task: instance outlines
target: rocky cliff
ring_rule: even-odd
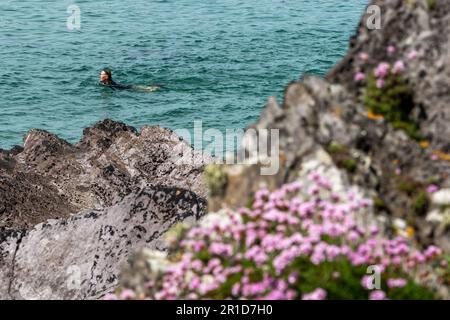
[[[347,54],[324,79],[308,76],[287,86],[281,104],[270,98],[259,120],[249,128],[280,129],[280,171],[275,176],[260,176],[259,165],[226,166],[218,168],[220,181],[208,181],[216,190],[208,199],[210,211],[226,206],[235,207],[247,205],[259,188],[266,187],[272,190],[288,182],[300,180],[313,168],[329,178],[336,188],[346,190],[353,187],[373,201],[375,218],[384,223],[387,235],[397,233],[416,240],[417,247],[433,243],[450,253],[450,153],[449,118],[450,52],[449,41],[450,3],[446,0],[373,0],[381,9],[381,30],[371,30],[366,27],[368,14],[362,18]],[[138,133],[134,128],[108,120],[86,129],[80,142],[72,145],[47,132],[34,130],[27,135],[23,147],[0,152],[0,227],[0,298],[98,298],[116,286],[120,266],[132,251],[144,247],[161,249],[165,246],[161,236],[177,221],[197,218],[205,214],[206,194],[201,177],[204,164],[210,162],[168,130],[157,127],[145,127]],[[248,137],[247,145],[253,146],[257,143]],[[139,272],[127,270],[139,278]],[[131,278],[123,282],[136,282]],[[249,155],[255,152],[248,148]]]
[[[327,163],[329,158],[350,183],[364,188],[367,195],[373,199],[376,210],[390,219],[393,227],[397,224],[414,236],[421,245],[435,243],[450,251],[450,137],[448,133],[450,120],[449,100],[450,96],[450,52],[449,39],[450,3],[446,1],[416,1],[386,0],[370,2],[381,7],[381,30],[369,30],[366,26],[368,14],[362,17],[355,36],[351,39],[349,52],[329,73],[325,79],[307,76],[287,86],[282,104],[278,104],[274,98],[270,99],[256,124],[250,127],[280,129],[281,170],[277,176],[257,177],[255,166],[227,169],[230,183],[225,189],[224,196],[210,201],[215,208],[226,202],[232,206],[245,205],[255,190],[263,186],[273,187],[299,179],[299,174],[312,159]],[[371,84],[376,80],[380,84],[379,88]],[[256,145],[257,141],[248,141],[247,145]],[[409,94],[395,94],[400,90]]]
[[[268,194],[267,189],[275,191],[266,198],[270,201],[277,198],[281,190],[287,190],[293,185],[307,186],[310,173],[325,177],[338,194],[350,191],[354,194],[361,194],[372,200],[373,208],[357,215],[367,225],[375,222],[385,237],[406,239],[411,248],[438,244],[448,256],[450,249],[450,140],[449,136],[450,62],[450,3],[446,0],[372,0],[368,5],[377,5],[381,10],[381,29],[367,29],[367,20],[371,14],[364,15],[350,44],[349,51],[324,79],[308,76],[287,85],[282,103],[270,98],[258,121],[248,128],[279,130],[280,170],[276,175],[264,176],[260,174],[263,161],[258,164],[207,167],[205,178],[211,192],[208,200],[209,218],[216,217],[219,221],[217,231],[222,227],[227,230],[227,219],[232,219],[236,208],[247,207],[237,211],[239,217],[249,212],[249,230],[231,238],[209,238],[209,230],[203,237],[205,219],[190,233],[195,240],[208,248],[205,253],[192,245],[193,250],[174,243],[175,250],[182,258],[172,256],[166,257],[145,250],[134,256],[120,278],[121,287],[110,298],[130,298],[192,295],[187,298],[209,297],[236,298],[254,294],[265,294],[272,299],[286,299],[287,283],[278,293],[275,278],[269,288],[263,289],[266,277],[261,275],[281,261],[283,266],[294,260],[295,268],[287,270],[299,272],[301,279],[294,287],[293,297],[304,292],[299,287],[310,279],[312,270],[320,270],[320,264],[316,262],[307,270],[299,270],[301,263],[295,264],[308,254],[294,253],[301,246],[289,245],[285,252],[274,254],[274,260],[269,260],[267,268],[257,268],[273,253],[273,249],[261,249],[271,238],[258,219],[269,219],[292,205],[281,202],[264,207],[257,195]],[[426,275],[438,276],[437,270],[422,273],[416,280],[445,300],[449,298],[448,261],[443,261],[440,266],[447,271],[441,280],[423,281]],[[219,240],[225,246],[237,239],[242,243],[238,246],[246,260],[244,276],[237,271],[230,277],[224,272],[230,264],[239,270],[245,264],[234,252],[228,260],[213,254]],[[337,291],[338,299],[364,299],[367,292],[357,296],[361,280],[345,294],[345,287],[350,286],[351,280],[346,278]],[[325,276],[326,272],[318,272],[320,278],[313,281],[313,286],[319,287],[315,293],[326,293],[322,288],[328,286],[328,294],[334,290],[329,282],[339,281],[339,275]],[[201,280],[186,283],[186,291],[172,290],[174,282],[178,288],[185,283],[173,270],[181,266],[183,272],[189,273],[189,267]],[[258,136],[248,135],[245,139],[246,154],[257,160]],[[409,292],[417,294],[414,299],[431,299],[417,288]],[[255,270],[257,280],[251,281],[247,276]],[[208,278],[212,268],[216,265],[214,280]],[[254,240],[260,233],[263,239],[256,245]],[[355,250],[368,249],[355,243]],[[396,263],[408,265],[401,257]],[[370,296],[369,299],[385,299],[381,297]],[[192,257],[182,256],[186,250]],[[154,283],[152,288],[143,283]],[[316,218],[325,213],[325,208]]]
[[[41,130],[31,130],[25,138],[23,148],[17,147],[9,151],[0,151],[0,184],[2,191],[0,202],[0,227],[15,228],[26,228],[49,219],[64,218],[83,209],[108,207],[118,202],[125,196],[148,184],[188,189],[203,197],[207,196],[200,180],[204,158],[201,153],[197,153],[170,130],[157,127],[143,127],[139,133],[135,128],[106,119],[85,130],[82,138],[79,143],[72,145],[52,134]]]
[[[16,147],[9,151],[1,150],[0,167],[0,298],[23,299],[82,299],[99,297],[114,287],[121,266],[132,251],[145,246],[162,249],[165,245],[160,238],[175,222],[202,217],[206,210],[205,192],[201,177],[203,165],[210,160],[194,150],[171,131],[158,127],[145,127],[139,132],[134,128],[108,119],[85,130],[81,142],[72,145],[50,133],[34,129],[26,136],[23,148]]]

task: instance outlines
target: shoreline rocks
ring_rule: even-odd
[[[132,252],[145,247],[161,250],[165,250],[164,234],[178,221],[195,221],[206,212],[206,201],[189,191],[175,188],[159,187],[147,187],[126,197],[119,203],[106,209],[94,209],[81,212],[66,219],[53,219],[39,224],[27,231],[12,233],[0,242],[0,271],[0,299],[98,299],[113,289],[117,283],[120,270]]]
[[[165,250],[164,233],[177,222],[195,221],[206,213],[206,192],[201,175],[204,165],[210,162],[211,158],[194,150],[170,130],[158,127],[143,127],[140,132],[122,123],[109,120],[104,120],[86,129],[79,143],[72,145],[52,134],[42,130],[31,130],[24,141],[24,147],[0,152],[0,299],[96,299],[107,293],[116,285],[119,272],[131,253],[143,247]]]
[[[47,219],[67,218],[71,214],[90,208],[102,208],[116,204],[125,196],[147,185],[161,185],[186,189],[190,190],[205,198],[207,194],[201,178],[203,166],[211,161],[210,157],[194,150],[171,130],[158,127],[143,127],[139,133],[135,128],[110,120],[104,120],[84,130],[82,139],[76,144],[72,145],[53,134],[42,130],[31,130],[25,138],[23,150],[18,148],[0,153],[0,188],[2,192],[0,199],[0,227],[11,228],[28,228]]]
[[[234,184],[245,185],[249,191],[265,185],[272,190],[286,183],[297,180],[306,163],[318,150],[322,150],[330,156],[336,166],[347,175],[351,184],[361,187],[374,202],[378,214],[390,216],[392,220],[401,219],[420,245],[424,246],[434,243],[450,253],[450,226],[447,209],[450,203],[441,203],[438,209],[433,201],[429,186],[447,190],[450,186],[450,135],[446,134],[450,127],[448,85],[450,81],[449,37],[450,5],[448,1],[437,0],[432,8],[425,0],[410,2],[398,0],[374,0],[369,3],[381,6],[382,30],[368,30],[365,23],[367,16],[363,16],[357,30],[357,34],[351,39],[349,52],[328,74],[325,79],[309,76],[286,86],[283,102],[279,105],[274,98],[270,98],[258,121],[248,128],[280,129],[280,173],[274,177],[255,178],[255,166],[241,167],[237,177],[231,169],[229,176]],[[424,138],[421,142],[410,138],[404,130],[396,129],[384,116],[370,114],[364,100],[366,85],[355,80],[355,74],[364,71],[366,78],[380,64],[386,61],[402,61],[405,67],[401,77],[412,92],[411,119],[416,122]],[[228,187],[222,196],[213,198],[214,210],[226,204],[232,207],[236,204],[243,205],[252,197],[249,193],[236,191],[236,187]],[[257,145],[255,141],[245,145]]]
[[[280,171],[276,176],[260,177],[258,165],[229,166],[217,175],[215,195],[208,198],[210,210],[247,205],[258,188],[267,187],[272,190],[284,184],[300,179],[312,164],[322,164],[337,177],[342,177],[341,187],[357,186],[360,191],[374,201],[375,217],[391,223],[392,231],[414,238],[419,247],[433,243],[450,253],[450,228],[448,195],[450,188],[450,119],[448,85],[450,81],[449,37],[450,3],[444,0],[436,0],[432,9],[426,1],[374,0],[382,9],[383,29],[367,31],[362,18],[356,37],[352,38],[349,52],[324,79],[307,76],[286,86],[284,101],[280,105],[271,97],[258,122],[249,128],[280,129]],[[46,131],[32,129],[25,139],[24,146],[0,152],[0,298],[17,299],[47,298],[96,299],[110,291],[116,285],[120,267],[132,252],[144,247],[164,250],[163,234],[177,222],[196,220],[205,214],[208,194],[202,178],[203,167],[213,160],[193,149],[171,131],[158,127],[143,127],[139,133],[135,128],[110,120],[104,120],[85,130],[81,141],[73,145]],[[415,56],[403,73],[405,83],[412,91],[411,117],[416,121],[426,141],[416,141],[381,116],[370,114],[364,103],[364,92],[368,88],[355,83],[354,74],[365,68],[370,71],[386,59],[403,59],[413,52]],[[398,57],[390,57],[385,47],[394,46]],[[368,55],[364,67],[359,58],[362,52]]]

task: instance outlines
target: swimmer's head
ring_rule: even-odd
[[[112,82],[112,74],[111,70],[107,69],[103,69],[100,73],[100,82],[104,83],[108,83]]]

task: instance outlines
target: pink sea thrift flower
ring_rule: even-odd
[[[439,187],[433,184],[429,185],[427,188],[427,192],[431,194],[437,192],[439,189]]]
[[[123,300],[129,300],[134,298],[135,296],[135,294],[133,290],[127,289],[123,291],[122,291],[120,295],[120,298]]]
[[[373,282],[373,277],[366,275],[361,280],[361,284],[365,289],[370,290],[374,288],[372,288]]]
[[[406,280],[401,278],[396,278],[398,279],[388,279],[387,282],[387,286],[390,288],[401,288],[405,286],[406,286],[407,282]]]
[[[380,89],[384,87],[384,80],[380,79],[379,78],[376,82],[376,86],[379,90]]]
[[[308,189],[308,193],[310,196],[317,195],[319,193],[320,189],[315,185],[313,186],[312,186]]]
[[[384,291],[380,290],[376,290],[372,292],[371,292],[369,296],[369,299],[372,300],[384,300],[386,297],[386,295]]]
[[[297,280],[298,275],[295,273],[291,273],[288,278],[289,285],[290,284],[295,284]]]
[[[386,76],[387,76],[390,66],[389,64],[385,62],[382,62],[375,68],[374,73],[375,77],[378,78],[383,78]]]
[[[368,61],[369,57],[369,56],[366,52],[362,52],[359,54],[359,58],[363,61],[365,62]]]
[[[418,52],[414,50],[410,52],[409,52],[407,56],[407,57],[409,60],[413,60],[417,58],[418,54]]]
[[[229,210],[227,219],[215,220],[191,229],[187,234],[184,244],[178,243],[176,260],[165,271],[162,279],[145,287],[151,291],[160,287],[158,292],[150,293],[150,299],[211,299],[213,292],[229,281],[233,281],[232,287],[223,292],[224,298],[255,299],[289,299],[302,298],[306,300],[326,299],[327,293],[322,287],[302,295],[295,286],[301,280],[300,273],[296,273],[296,264],[299,260],[316,265],[339,259],[345,259],[354,266],[376,265],[376,272],[385,274],[388,281],[382,283],[390,288],[400,288],[405,285],[401,270],[408,272],[404,274],[405,279],[417,268],[438,259],[439,264],[442,259],[438,256],[443,252],[439,247],[431,246],[423,251],[416,250],[407,239],[402,237],[388,238],[376,227],[375,222],[359,224],[359,213],[372,205],[371,199],[361,199],[357,192],[334,193],[332,186],[319,172],[313,172],[309,177],[310,182],[303,185],[286,185],[274,192],[262,191],[257,194],[258,205],[250,209],[243,209],[238,212]],[[378,290],[370,293],[370,299],[388,299],[385,292]],[[368,289],[372,289],[372,280],[370,276],[361,278],[361,285]],[[136,295],[132,290],[122,292],[121,299],[136,299]],[[208,250],[209,255],[205,261],[199,251]],[[331,281],[339,277],[339,270],[333,270]],[[401,273],[391,273],[392,266]],[[255,271],[263,277],[254,278]],[[271,268],[275,268],[276,276],[272,274]],[[239,274],[240,282],[234,278]]]
[[[365,74],[361,72],[357,72],[354,77],[354,81],[357,82],[361,82],[365,80]]]
[[[357,232],[353,231],[349,232],[347,236],[347,240],[351,242],[356,242],[359,238],[359,234]]]
[[[118,300],[118,297],[114,294],[106,294],[103,298],[103,300]]]
[[[371,235],[377,235],[379,232],[380,231],[378,227],[374,225],[373,225],[370,227],[370,231]]]
[[[396,51],[395,47],[391,45],[389,46],[388,46],[386,50],[388,51],[386,52],[390,55],[393,55]]]
[[[240,289],[240,283],[235,283],[232,288],[232,295],[237,296],[239,295]]]
[[[317,288],[317,289],[310,293],[302,295],[302,300],[323,300],[325,299],[327,294],[325,290],[321,288]]]
[[[438,160],[438,156],[436,154],[432,154],[431,156],[431,160],[435,161]]]
[[[442,250],[439,248],[435,246],[431,245],[425,250],[424,254],[427,259],[434,257],[434,256],[438,256],[442,254]]]
[[[403,61],[399,60],[400,61],[395,62],[394,67],[393,65],[392,72],[393,74],[397,74],[402,73],[405,69],[405,65]]]

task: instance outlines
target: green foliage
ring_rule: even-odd
[[[240,282],[243,275],[243,274],[244,273],[240,272],[232,275],[228,278],[226,282],[221,285],[218,289],[213,291],[209,294],[209,298],[219,300],[223,300],[232,295],[231,294],[231,293],[233,285]]]
[[[367,274],[367,265],[354,267],[348,259],[341,258],[334,261],[330,261],[324,262],[319,265],[314,265],[306,257],[296,259],[289,269],[287,274],[292,273],[298,274],[298,280],[296,283],[296,287],[299,293],[306,293],[314,291],[318,287],[323,288],[327,293],[327,299],[336,300],[365,300],[369,298],[370,291],[364,288],[361,283],[361,278]],[[408,278],[404,274],[390,270],[382,274],[381,281],[381,289],[387,293],[390,299],[404,299],[417,300],[424,299],[429,300],[436,299],[435,294],[429,289],[420,285],[409,279],[407,285],[401,288],[387,288],[386,281],[391,277],[395,277]],[[233,285],[241,281],[243,273],[239,272],[232,275],[216,290],[208,294],[208,298],[217,299],[224,299],[230,296]],[[258,272],[258,269],[253,266],[248,265],[245,267],[254,269],[249,279],[253,282],[257,282],[262,280],[262,272]]]
[[[327,151],[332,157],[337,166],[346,170],[351,173],[355,172],[357,168],[357,161],[351,157],[350,151],[347,146],[341,144],[335,141],[333,141],[327,145]]]
[[[385,202],[381,199],[379,197],[375,197],[373,200],[373,204],[375,209],[378,211],[387,211],[388,209],[388,208]]]
[[[346,151],[346,147],[339,143],[335,141],[333,141],[328,145],[327,150],[330,154],[335,154],[342,153]]]
[[[342,161],[342,166],[348,171],[352,173],[356,171],[357,166],[357,162],[353,159],[351,158],[347,158]]]
[[[436,8],[436,4],[437,6],[436,0],[427,0],[427,6],[429,10],[435,10]]]
[[[416,190],[416,185],[410,181],[404,180],[403,180],[398,183],[398,188],[401,192],[402,191],[411,196]]]
[[[341,258],[331,262],[328,261],[316,266],[307,259],[303,258],[299,258],[292,266],[292,272],[296,272],[300,275],[297,284],[297,288],[299,292],[310,292],[319,287],[327,291],[327,299],[336,300],[363,300],[368,299],[370,292],[362,286],[361,281],[363,276],[368,275],[367,270],[367,265],[357,266],[353,266],[349,260]],[[406,286],[399,288],[388,288],[387,283],[388,278],[403,278],[408,279],[406,275],[395,270],[386,270],[381,277],[381,290],[385,291],[390,299],[436,299],[435,294],[429,289],[420,285],[409,279]]]
[[[399,120],[401,121],[393,121],[392,124],[393,128],[398,130],[402,130],[411,138],[417,141],[423,140],[423,136],[421,134],[417,124],[414,122],[410,122]]]
[[[365,274],[366,269],[363,267],[358,267],[352,266],[350,262],[345,259],[341,259],[331,262],[325,262],[317,266],[306,259],[297,259],[296,263],[292,265],[292,272],[298,272],[299,278],[297,285],[298,292],[308,293],[319,287],[327,291],[327,299],[368,299],[368,292],[361,284],[361,279]]]
[[[408,195],[411,199],[411,213],[418,215],[424,215],[427,211],[429,207],[429,198],[427,193],[424,188],[426,187],[421,183],[411,178],[412,177],[403,176],[398,178],[397,187],[398,190],[403,192]],[[414,216],[411,216],[407,219],[410,219],[409,224],[414,224]]]
[[[425,214],[426,213],[429,206],[429,202],[428,197],[425,191],[422,190],[415,196],[412,203],[412,207],[415,213],[421,215]]]
[[[407,285],[401,288],[394,288],[389,290],[388,293],[389,298],[393,300],[432,300],[436,299],[436,295],[429,289],[425,287],[421,286],[416,283],[412,281],[408,281]]]
[[[364,103],[369,110],[376,114],[383,115],[386,120],[390,122],[395,129],[403,130],[413,139],[418,140],[422,140],[418,124],[409,117],[413,107],[413,96],[412,91],[400,75],[394,75],[390,74],[386,79],[382,88],[378,88],[376,84],[376,79],[372,73],[368,78],[364,99]]]
[[[251,194],[247,200],[246,199],[245,207],[249,209],[251,209],[252,206],[254,202],[254,194],[252,194],[252,196]]]
[[[228,181],[228,176],[225,170],[224,166],[218,165],[208,165],[204,171],[204,178],[207,186],[209,190],[211,196],[220,196],[224,194]]]

